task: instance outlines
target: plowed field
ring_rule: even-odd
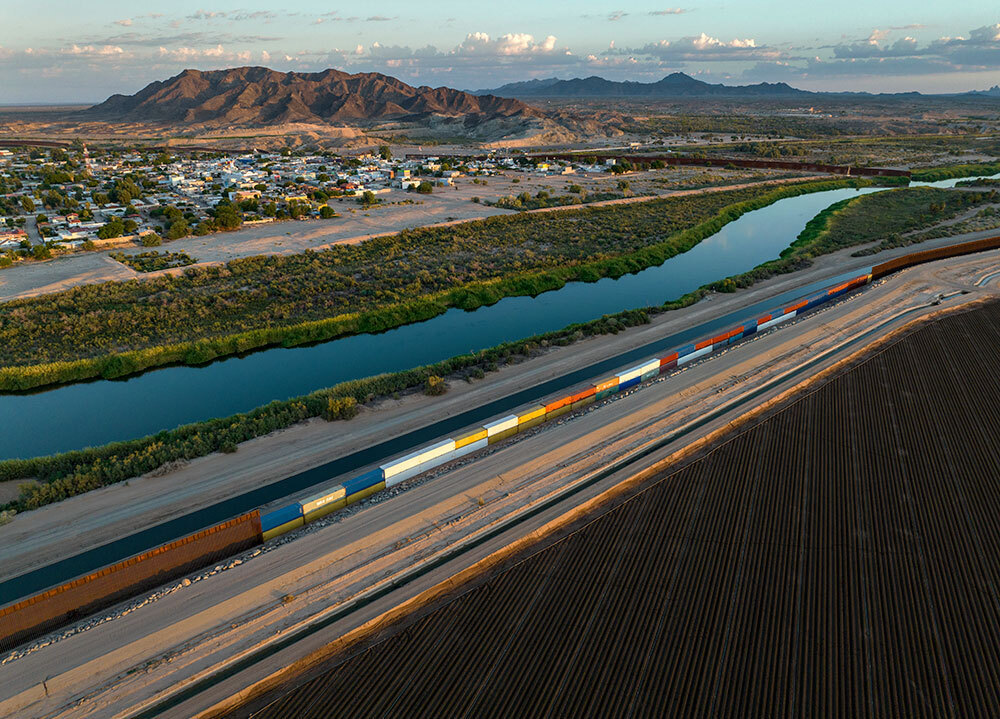
[[[726,441],[698,460],[666,472],[633,496],[561,538],[286,692],[255,717],[520,717],[524,716],[845,717],[992,716],[1000,709],[1000,302],[927,324]]]

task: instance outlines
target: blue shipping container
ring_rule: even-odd
[[[384,474],[382,468],[377,468],[342,483],[348,496],[372,486],[384,480]]]
[[[757,332],[757,328],[756,324],[750,324],[746,325],[742,334],[742,337],[747,337]]]
[[[639,384],[641,380],[641,377],[635,377],[635,378],[622,382],[618,386],[618,391],[622,391]]]
[[[688,354],[692,353],[696,350],[694,344],[689,344],[677,349],[677,353],[679,358],[683,357]]]
[[[301,508],[299,504],[292,504],[269,512],[261,515],[261,520],[262,532],[266,532],[277,527],[301,517]]]

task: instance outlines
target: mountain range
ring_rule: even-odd
[[[815,93],[794,88],[784,83],[761,83],[752,85],[734,86],[707,83],[680,72],[675,72],[656,82],[646,83],[630,81],[610,81],[598,76],[561,80],[554,78],[507,84],[494,89],[475,91],[479,96],[524,97],[576,97],[580,98],[617,97],[659,98],[664,97],[784,97],[809,96]]]
[[[314,73],[281,72],[262,67],[241,67],[214,71],[186,70],[166,80],[153,82],[134,95],[116,95],[82,112],[87,119],[120,122],[185,124],[206,127],[235,126],[268,126],[295,123],[318,124],[361,124],[389,120],[416,121],[432,117],[457,118],[470,125],[501,118],[521,120],[542,118],[543,113],[516,99],[502,98],[487,94],[477,95],[445,87],[413,87],[398,79],[377,73],[350,74],[332,69]]]

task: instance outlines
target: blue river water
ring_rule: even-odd
[[[638,273],[591,283],[573,283],[535,297],[508,298],[471,312],[454,309],[432,319],[378,334],[357,335],[307,347],[269,349],[199,367],[167,367],[122,380],[101,380],[63,386],[37,393],[0,395],[0,459],[39,456],[148,435],[183,424],[246,411],[271,401],[300,395],[347,380],[417,366],[631,308],[653,305],[678,297],[716,279],[743,272],[777,256],[818,212],[838,200],[878,189],[866,188],[836,190],[789,198],[743,216],[687,252]],[[933,186],[952,186],[957,180],[947,180]]]

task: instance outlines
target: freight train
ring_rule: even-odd
[[[688,344],[581,387],[565,395],[527,406],[510,414],[387,461],[356,476],[323,489],[302,500],[264,512],[256,510],[28,598],[0,609],[0,650],[11,650],[21,643],[141,591],[209,565],[230,554],[278,537],[388,488],[464,456],[483,449],[563,415],[630,388],[784,322],[891,273],[916,264],[1000,247],[1000,236],[912,253],[873,267],[869,271],[695,343]]]

